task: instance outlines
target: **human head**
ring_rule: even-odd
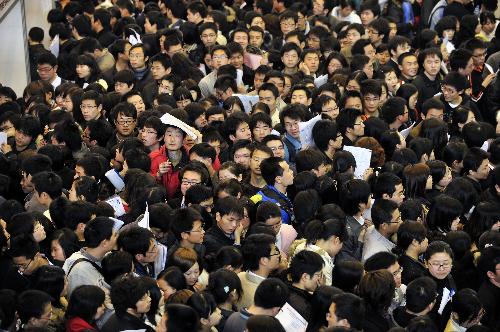
[[[430,243],[424,256],[426,266],[428,270],[432,277],[436,278],[441,280],[445,278],[450,274],[453,263],[453,252],[450,246],[446,243],[442,241],[434,241]]]
[[[326,317],[328,324],[328,328],[339,327],[351,328],[354,329],[359,330],[363,328],[363,322],[365,314],[365,306],[363,300],[355,294],[345,292],[347,293],[339,294],[333,296],[331,305],[330,306]]]
[[[289,270],[291,277],[292,283],[300,285],[300,288],[307,290],[305,291],[313,292],[318,287],[322,277],[322,270],[324,263],[320,255],[314,252],[306,250],[303,250],[294,256],[291,261]]]
[[[228,234],[232,234],[236,229],[239,225],[242,217],[243,217],[243,207],[241,203],[234,197],[229,196],[218,200],[214,208],[217,225],[224,233]]]
[[[52,312],[51,297],[45,292],[37,290],[26,290],[20,294],[17,300],[17,314],[22,324],[27,327],[40,328],[46,327],[50,322]]]

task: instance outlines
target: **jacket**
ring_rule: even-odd
[[[234,238],[228,237],[216,224],[206,231],[204,238],[204,242],[203,243],[206,249],[206,255],[214,254],[218,252],[218,250],[224,246],[230,246],[234,245]]]
[[[311,294],[305,290],[300,289],[290,284],[289,283],[288,288],[290,293],[287,301],[306,321],[310,322],[310,321],[312,315],[311,311],[312,311],[311,299],[312,301],[312,294]]]
[[[248,308],[249,306],[253,305],[254,301],[254,295],[257,288],[264,279],[248,271],[238,273],[238,276],[241,282],[243,293],[237,304],[238,309]]]
[[[294,223],[295,219],[293,212],[293,205],[290,199],[284,194],[278,191],[274,186],[267,185],[256,194],[250,198],[256,204],[261,201],[269,201],[276,204],[279,208],[280,206],[282,222],[290,225]]]
[[[66,332],[81,332],[98,331],[96,327],[93,326],[81,318],[79,317],[75,317],[66,322]]]
[[[81,249],[80,251],[74,253],[68,258],[66,260],[63,266],[63,270],[65,271],[68,281],[68,298],[72,291],[79,286],[84,285],[94,285],[99,287],[107,292],[111,287],[105,282],[104,277],[94,266],[94,265],[87,261],[82,261],[73,265],[78,259],[83,258],[90,260],[100,268],[102,261],[98,260],[86,253],[85,249]]]
[[[101,330],[104,332],[118,332],[128,330],[141,330],[147,332],[154,332],[155,330],[148,325],[141,319],[127,313],[118,314],[115,312],[108,320],[104,325]]]
[[[165,188],[167,192],[168,199],[172,199],[180,190],[180,180],[179,178],[180,170],[187,164],[189,159],[186,151],[182,147],[182,156],[179,164],[169,169],[168,172],[158,177],[159,165],[164,162],[168,161],[167,151],[165,146],[163,146],[158,150],[154,151],[149,154],[151,161],[151,169],[150,174],[154,176]]]

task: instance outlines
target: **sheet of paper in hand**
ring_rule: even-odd
[[[279,321],[283,327],[287,332],[305,332],[308,324],[306,320],[291,306],[287,303],[281,308],[279,313],[275,316]]]
[[[355,178],[359,179],[363,179],[363,175],[370,166],[371,157],[372,151],[364,148],[351,146],[344,146],[344,150],[352,153],[356,161],[356,168],[354,174]]]

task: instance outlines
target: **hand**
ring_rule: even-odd
[[[304,62],[300,62],[299,65],[299,70],[303,72],[305,76],[306,75],[310,75],[310,71],[306,64]]]
[[[1,149],[2,153],[6,154],[12,151],[12,147],[9,144],[5,143],[1,145]]]
[[[268,52],[264,53],[260,61],[260,64],[263,65],[268,65],[269,61],[268,57],[268,53],[266,53]]]
[[[487,88],[496,77],[497,73],[495,72],[496,73],[491,73],[484,78],[482,85],[485,88]]]
[[[368,227],[366,224],[362,226],[360,233],[358,237],[358,241],[362,243],[364,243],[366,236]]]
[[[240,244],[241,242],[241,235],[244,229],[244,226],[241,222],[236,229],[234,233],[235,235],[235,244]]]
[[[160,175],[162,175],[168,172],[171,167],[172,167],[172,163],[170,161],[166,161],[161,163],[160,163],[159,167],[159,171]]]
[[[200,292],[204,290],[205,288],[206,287],[202,284],[198,282],[196,282],[193,286],[193,288],[197,291],[195,292]]]
[[[368,168],[368,170],[367,168],[363,174],[363,179],[366,181],[368,181],[369,177],[373,174],[374,171],[373,168]]]

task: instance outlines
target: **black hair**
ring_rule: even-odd
[[[356,290],[360,281],[363,276],[364,272],[363,264],[359,261],[349,260],[342,260],[335,264],[332,273],[332,285],[341,289],[346,292],[355,293]]]
[[[296,283],[300,281],[304,273],[305,273],[312,278],[314,274],[322,270],[324,264],[323,260],[320,255],[314,252],[305,250],[299,252],[292,258],[289,269],[289,272],[292,282]]]
[[[86,244],[89,248],[97,248],[102,241],[107,240],[111,238],[113,232],[114,222],[110,218],[106,217],[96,217],[89,222],[86,226],[84,232],[84,236]]]
[[[377,199],[373,205],[371,209],[372,221],[376,229],[379,229],[384,222],[388,224],[392,222],[392,214],[398,207],[397,203],[390,200],[382,199]]]
[[[419,313],[426,309],[428,306],[436,300],[437,292],[437,287],[436,283],[433,279],[429,277],[423,276],[412,281],[407,285],[406,296],[406,308],[411,311],[415,313]]]
[[[32,178],[32,182],[34,185],[36,191],[40,194],[45,193],[52,199],[56,199],[62,195],[62,180],[56,173],[52,172],[44,172],[46,171],[35,174]]]
[[[100,287],[93,285],[83,285],[74,289],[71,294],[65,314],[66,319],[70,319],[75,317],[79,317],[88,323],[93,324],[94,322],[94,318],[99,307],[104,304],[105,297],[105,293]]]
[[[267,278],[259,284],[255,292],[254,299],[254,304],[258,307],[265,308],[263,309],[281,308],[286,302],[288,298],[289,294],[288,288],[284,282],[279,279],[275,278]]]
[[[390,306],[394,293],[396,287],[393,275],[386,270],[374,270],[376,271],[367,272],[363,277],[359,285],[359,294],[365,301],[367,306],[372,308],[375,312],[382,313]]]
[[[245,268],[251,271],[255,271],[259,269],[260,259],[265,257],[270,258],[271,250],[271,246],[275,243],[275,239],[273,236],[266,234],[255,234],[248,236],[242,246],[241,251]]]
[[[119,317],[125,314],[129,308],[136,309],[136,303],[147,293],[147,289],[145,283],[139,278],[131,275],[127,275],[123,277],[118,279],[113,283],[110,294],[111,300],[116,313]]]
[[[22,324],[27,324],[31,318],[40,318],[44,312],[46,305],[50,304],[52,301],[51,297],[46,293],[42,291],[38,290],[26,290],[19,295],[17,299],[17,314]]]

